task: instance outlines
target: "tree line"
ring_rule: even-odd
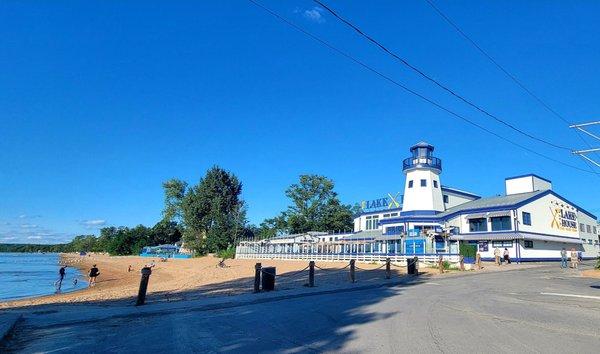
[[[100,236],[88,235],[79,235],[67,244],[52,245],[10,244],[0,244],[0,252],[90,252],[107,252],[112,255],[126,255],[139,254],[143,247],[180,242],[188,249],[201,256],[207,253],[231,252],[239,239],[261,239],[289,233],[300,233],[310,231],[350,231],[353,226],[353,215],[357,210],[357,206],[344,205],[340,201],[332,180],[320,175],[301,175],[298,182],[286,189],[285,194],[290,203],[286,210],[271,218],[266,219],[258,226],[249,224],[246,215],[246,205],[242,197],[242,183],[234,174],[215,165],[207,171],[197,184],[191,186],[179,179],[171,179],[163,183],[164,203],[161,220],[151,228],[141,225],[132,228],[124,227],[107,227],[100,229]]]

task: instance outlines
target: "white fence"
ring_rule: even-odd
[[[238,252],[242,250],[238,245],[235,258],[240,259],[271,259],[288,260],[321,261],[348,261],[353,259],[359,262],[363,262],[368,263],[373,262],[384,263],[388,257],[393,262],[405,265],[408,258],[418,257],[420,263],[433,264],[437,264],[440,255],[446,261],[453,263],[459,263],[460,259],[459,254],[393,254],[371,253],[290,253],[244,252]],[[243,251],[249,251],[244,247]]]

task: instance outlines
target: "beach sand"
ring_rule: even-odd
[[[309,261],[257,260],[227,259],[225,268],[218,267],[219,258],[211,256],[190,259],[170,259],[166,262],[160,262],[158,258],[154,258],[156,266],[153,268],[148,287],[148,301],[172,301],[210,296],[229,295],[252,292],[255,262],[261,262],[263,266],[275,266],[278,274],[284,274],[277,281],[278,289],[287,289],[302,286],[307,282],[307,270],[296,275],[295,272],[307,267]],[[133,301],[138,292],[141,268],[151,262],[153,258],[133,256],[112,257],[107,255],[91,254],[82,257],[77,254],[63,254],[60,259],[67,265],[81,269],[83,274],[87,275],[92,265],[96,264],[100,272],[96,286],[75,292],[4,302],[0,302],[0,308],[9,308],[60,303],[102,302],[108,304],[125,301]],[[346,267],[348,262],[317,262],[318,266],[331,269],[326,271],[316,270],[316,280],[322,284],[333,285],[337,283],[348,283],[348,268],[340,271],[335,269]],[[384,269],[372,270],[382,265],[356,263],[362,269],[357,271],[357,280],[364,281],[384,279]],[[404,268],[393,267],[394,277],[405,274]],[[127,272],[130,264],[133,271]]]

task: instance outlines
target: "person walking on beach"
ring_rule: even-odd
[[[499,248],[495,248],[494,251],[495,261],[496,265],[500,266],[500,254],[501,252]]]
[[[570,253],[571,261],[571,265],[573,269],[577,269],[578,267],[578,255],[575,249],[576,248],[572,248]]]
[[[95,286],[97,276],[100,274],[99,271],[99,270],[96,265],[97,264],[94,264],[89,273],[89,287]]]
[[[561,255],[561,268],[563,269],[567,268],[567,252],[565,248],[563,247],[560,253]]]
[[[66,270],[67,266],[61,266],[61,268],[59,270],[59,278],[55,283],[56,291],[59,292],[61,291],[62,283],[64,279],[66,274]]]
[[[507,264],[511,264],[509,253],[508,249],[506,248],[505,248],[504,252],[503,256],[504,254],[504,260]]]

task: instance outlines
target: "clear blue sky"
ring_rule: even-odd
[[[96,233],[103,225],[153,225],[160,217],[163,199],[161,182],[174,176],[195,184],[207,168],[217,163],[241,178],[250,221],[255,224],[282,211],[288,203],[282,192],[303,173],[317,173],[333,178],[342,201],[348,204],[403,190],[402,159],[408,156],[408,146],[423,139],[433,144],[445,164],[441,183],[487,196],[504,193],[504,177],[532,172],[552,180],[556,191],[588,210],[600,215],[600,178],[549,162],[482,132],[398,89],[263,12],[247,1],[79,1],[1,1],[0,10],[0,242],[60,242],[82,233]],[[435,2],[496,59],[560,113],[575,122],[600,118],[600,21],[600,3],[593,1],[566,2],[562,1],[439,1]],[[423,0],[375,2],[329,1],[331,6],[405,58],[495,114],[530,132],[566,146],[585,147],[573,132],[519,89],[451,28]],[[441,92],[374,48],[308,1],[260,0],[263,4],[394,78],[503,135],[554,158],[585,168],[585,164],[565,151],[553,149],[517,135]]]

